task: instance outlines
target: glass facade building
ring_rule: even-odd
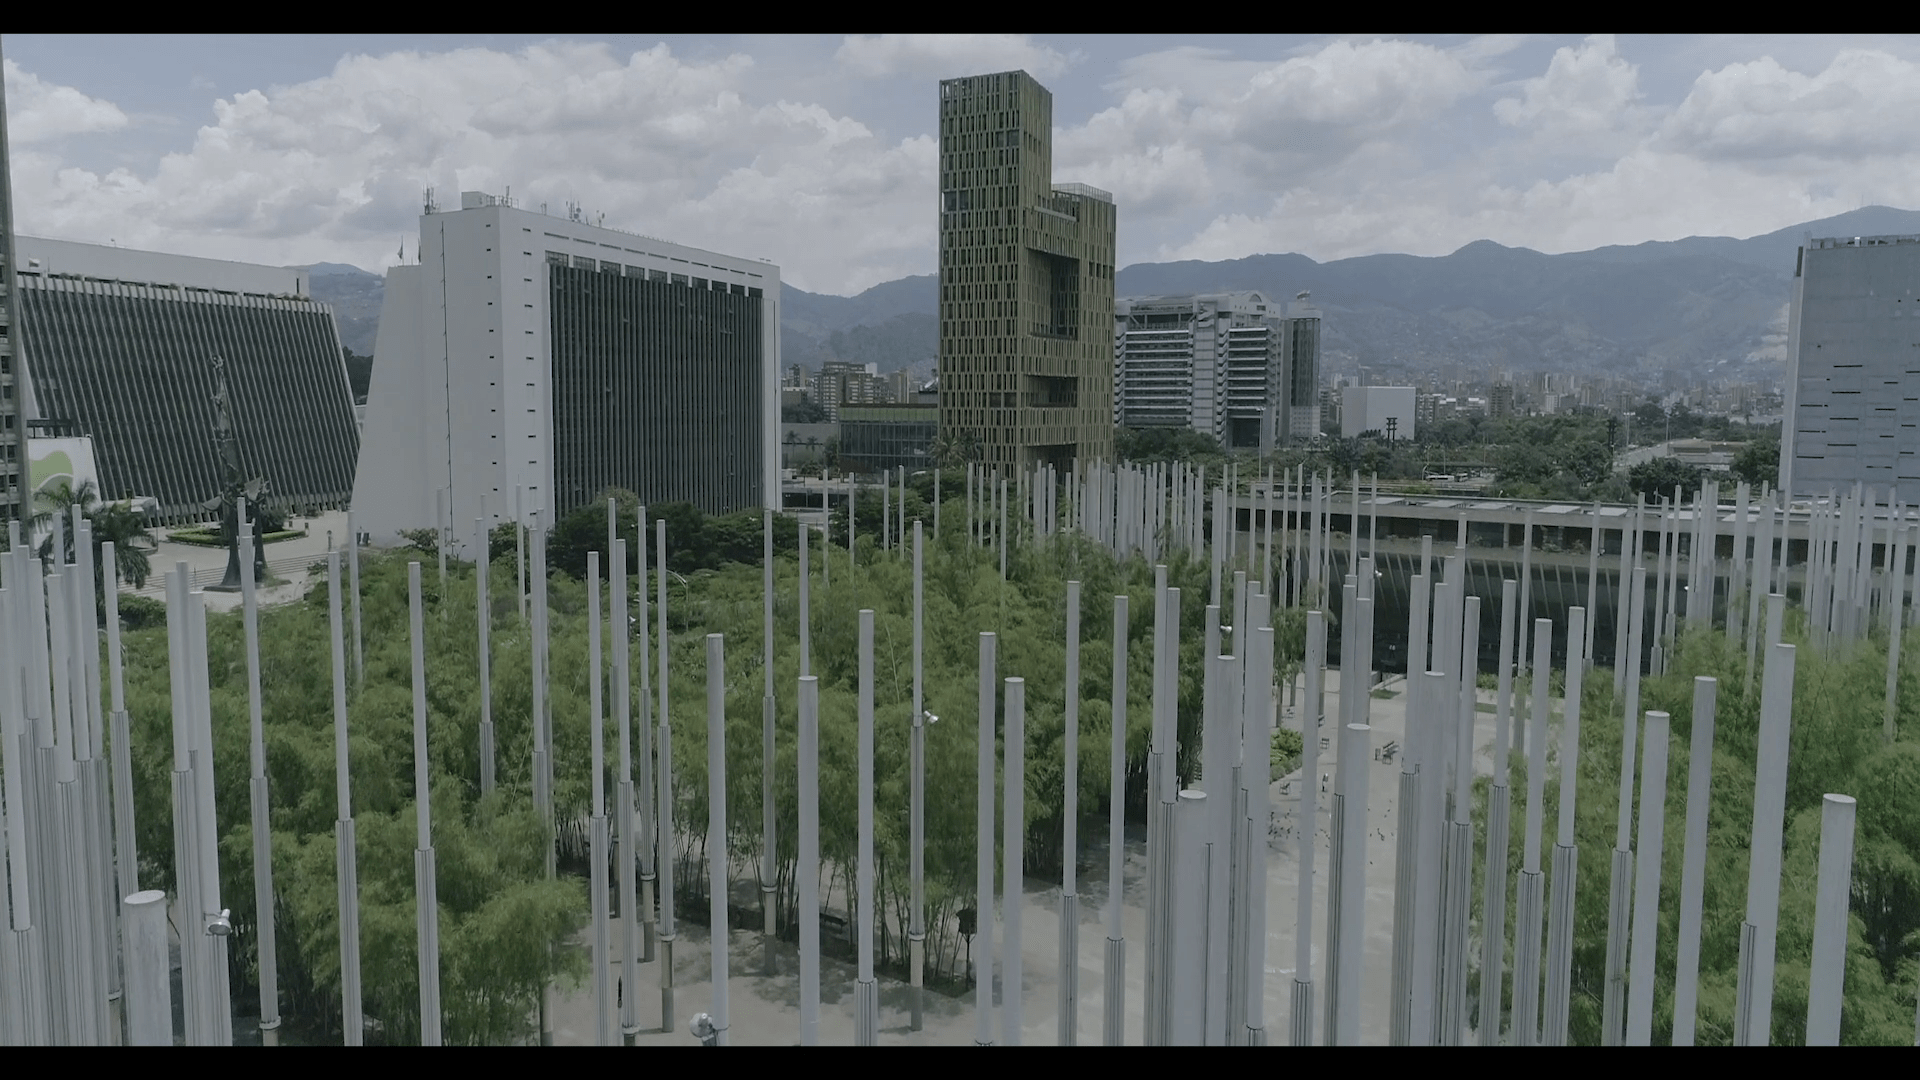
[[[931,467],[933,447],[938,428],[938,407],[933,405],[888,405],[884,406],[842,406],[840,423],[840,459],[844,467],[855,472],[874,473],[904,467],[911,473]]]
[[[763,380],[761,289],[734,283],[633,267],[602,260],[594,268],[556,253],[549,261],[555,490],[556,512],[561,517],[613,486],[641,493],[651,502],[688,502],[713,515],[759,506],[764,500],[761,461],[765,428],[760,417]]]
[[[21,271],[18,296],[20,342],[32,359],[39,418],[93,437],[103,499],[149,496],[157,500],[162,524],[204,520],[212,516],[203,503],[220,495],[225,479],[212,439],[214,424],[213,357],[225,359],[238,454],[245,478],[264,477],[270,488],[267,505],[282,510],[306,511],[342,507],[350,499],[359,440],[338,333],[330,307],[296,296],[272,296]]]

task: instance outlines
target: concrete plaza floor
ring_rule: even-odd
[[[1384,1046],[1387,1036],[1399,761],[1374,758],[1368,765],[1367,893],[1362,971],[1362,1043]],[[1268,851],[1264,1016],[1270,1044],[1287,1044],[1294,968],[1299,864],[1295,819],[1303,777],[1298,773],[1273,784],[1274,820]],[[730,933],[729,1034],[732,1045],[797,1045],[799,1037],[798,957],[794,945],[776,943],[776,975],[763,975],[761,934],[736,928]],[[1059,1043],[1059,884],[1028,879],[1022,920],[1023,1044],[1051,1046]],[[692,1045],[687,1021],[712,1007],[712,968],[706,928],[682,923],[675,951],[674,1027],[662,1032],[657,963],[640,966],[639,1042],[646,1045]],[[1079,887],[1078,1043],[1096,1046],[1103,1038],[1107,852],[1104,841],[1087,851]],[[955,997],[927,992],[922,1031],[909,1031],[909,986],[884,976],[879,980],[882,1045],[971,1045],[976,1031],[976,993]],[[1140,1045],[1143,1025],[1145,841],[1130,837],[1124,854],[1126,891],[1122,908],[1126,944],[1126,1044]],[[822,959],[820,1044],[852,1045],[855,968],[847,963]],[[1326,798],[1310,833],[1316,846],[1312,962],[1316,982],[1313,1043],[1322,1042],[1328,843]],[[591,1045],[596,1037],[592,984],[558,995],[553,1026],[556,1045]],[[1383,688],[1394,695],[1371,697],[1372,748],[1405,741],[1405,682],[1396,677]],[[1491,775],[1496,716],[1480,709],[1475,734],[1477,773]],[[1338,715],[1339,672],[1328,672],[1327,714]],[[1318,771],[1330,776],[1337,762],[1331,737]],[[1297,710],[1282,703],[1279,722],[1298,731]],[[1516,829],[1523,818],[1525,791],[1516,791],[1513,814]],[[999,1010],[994,1009],[993,1038],[1001,1041]],[[1493,695],[1482,690],[1479,702],[1490,705]]]

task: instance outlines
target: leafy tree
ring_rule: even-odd
[[[1650,459],[1628,469],[1627,484],[1635,494],[1644,494],[1651,498],[1658,496],[1670,497],[1677,485],[1685,496],[1699,489],[1704,477],[1704,470],[1671,457]]]
[[[1735,454],[1731,467],[1734,476],[1758,489],[1765,485],[1777,485],[1780,444],[1778,435],[1768,437],[1759,437],[1750,441]]]
[[[782,422],[789,424],[815,424],[828,422],[828,415],[825,407],[809,398],[798,403],[782,406]]]
[[[140,589],[151,574],[149,554],[157,547],[142,517],[126,502],[101,503],[95,483],[88,479],[76,488],[65,480],[50,490],[36,493],[35,501],[39,509],[29,520],[33,531],[47,530],[36,552],[41,559],[54,560],[52,526],[57,517],[62,523],[63,548],[58,561],[71,564],[75,557],[75,538],[72,528],[72,508],[78,506],[89,525],[94,563],[100,569],[95,582],[97,600],[107,583],[107,569],[100,563],[105,542],[115,545],[115,562],[119,580]]]

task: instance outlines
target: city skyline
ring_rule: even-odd
[[[1056,89],[1057,178],[1110,190],[1125,213],[1117,264],[1296,251],[1321,261],[1382,251],[1437,256],[1480,238],[1552,252],[1697,235],[1749,236],[1869,204],[1920,205],[1897,102],[1920,91],[1920,42],[1910,38],[1418,38],[1403,40],[1272,37],[623,38],[571,41],[493,36],[172,38],[8,36],[6,70],[19,226],[28,234],[270,264],[347,263],[378,271],[395,262],[429,184],[442,193],[512,188],[521,206],[581,204],[609,225],[778,262],[796,287],[839,295],[935,268],[936,120],[920,88],[942,78],[1021,68]]]

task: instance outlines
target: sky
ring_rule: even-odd
[[[691,37],[6,35],[1,41],[18,232],[282,266],[338,261],[380,272],[414,250],[425,187],[454,207],[462,190],[481,190],[562,215],[570,202],[613,227],[779,265],[789,285],[841,295],[936,268],[937,80],[1022,68],[1053,92],[1054,181],[1087,183],[1115,194],[1120,264],[1297,252],[1322,261],[1387,251],[1440,256],[1481,238],[1552,253],[1697,235],[1752,236],[1868,205],[1920,206],[1920,37],[1721,36],[1469,37],[904,35]]]

